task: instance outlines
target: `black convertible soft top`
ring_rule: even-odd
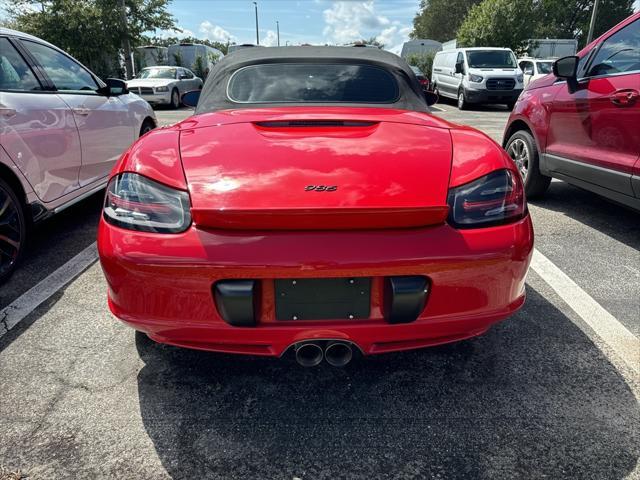
[[[195,113],[205,113],[225,109],[254,108],[280,106],[327,106],[382,107],[427,112],[428,107],[420,85],[409,65],[400,57],[392,53],[375,48],[357,47],[309,46],[294,46],[290,47],[256,47],[239,49],[224,57],[211,71],[205,83]],[[396,100],[391,103],[276,103],[234,102],[227,96],[227,85],[232,74],[243,67],[266,64],[296,64],[294,63],[361,65],[369,65],[384,69],[394,76],[399,88],[399,94]]]

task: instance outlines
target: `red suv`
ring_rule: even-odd
[[[544,194],[553,176],[640,211],[640,13],[636,13],[592,42],[575,56],[561,58],[554,63],[553,73],[530,83],[517,102],[507,124],[503,145],[518,167],[524,179],[526,193],[530,198]]]

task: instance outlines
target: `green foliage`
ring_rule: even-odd
[[[567,3],[556,0],[540,0],[537,15],[536,37],[541,38],[577,38],[581,47],[585,45],[588,32],[593,4],[593,0],[571,0]],[[633,0],[600,0],[594,30],[594,39],[633,13]]]
[[[204,58],[201,56],[197,56],[194,63],[193,67],[193,71],[195,75],[203,79],[207,77],[205,71],[206,67],[205,65]]]
[[[459,29],[457,34],[458,44],[462,46],[489,46],[508,47],[520,53],[526,48],[526,40],[532,38],[577,38],[580,46],[585,46],[593,4],[593,0],[485,0],[471,9],[467,17]],[[633,0],[601,0],[598,8],[594,38],[615,25],[633,13]]]
[[[408,56],[407,60],[407,64],[418,67],[421,71],[427,78],[431,79],[432,67],[434,58],[436,52],[427,52],[429,53],[416,54],[412,54]]]
[[[410,34],[411,38],[430,39],[442,42],[448,41],[456,38],[456,33],[471,7],[479,3],[482,0],[421,0],[420,9],[414,18],[413,23],[414,27],[412,33]]]
[[[183,58],[181,53],[179,52],[173,52],[172,54],[174,62],[175,65],[180,67],[184,66],[183,63]],[[202,57],[197,57],[200,58]]]
[[[182,38],[174,37],[166,37],[162,38],[158,37],[143,37],[146,45],[163,46],[168,47],[168,46],[180,43],[190,43],[203,44],[218,49],[225,55],[228,53],[228,49],[229,43],[223,43],[206,39],[201,39],[194,37],[186,37]]]
[[[480,3],[472,7],[457,33],[458,46],[469,47],[487,46],[511,48],[515,52],[523,52],[526,48],[526,39],[531,38],[534,31],[531,27],[536,25],[532,20],[536,18],[534,0],[484,0]]]
[[[124,34],[121,20],[118,0],[12,0],[6,7],[13,28],[32,34],[52,43],[68,52],[101,77],[122,75],[120,60]],[[174,18],[167,12],[167,6],[170,0],[125,0],[127,12],[127,33],[132,49],[142,44],[142,33],[149,30],[175,28]]]

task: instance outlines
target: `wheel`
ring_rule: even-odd
[[[7,280],[14,270],[20,259],[25,247],[26,233],[26,222],[24,208],[13,190],[7,183],[0,179],[0,284]]]
[[[140,137],[147,133],[155,128],[154,124],[150,119],[146,119],[143,123],[140,130]]]
[[[171,95],[171,106],[174,110],[175,109],[179,108],[180,104],[180,98],[178,90],[174,88]]]
[[[460,90],[458,94],[458,96],[457,105],[459,110],[464,110],[468,108],[468,104],[465,97],[464,92],[464,90]]]
[[[548,189],[551,178],[540,173],[539,166],[539,154],[535,140],[529,132],[524,130],[521,130],[514,133],[509,139],[505,149],[516,165],[523,179],[526,194],[528,198],[534,198],[543,194]]]

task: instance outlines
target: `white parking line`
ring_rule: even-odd
[[[533,255],[531,267],[561,298],[593,331],[600,339],[629,365],[636,374],[640,373],[640,340],[636,337],[621,323],[595,300],[583,290],[560,269],[536,249]]]
[[[15,326],[40,305],[50,297],[74,279],[93,263],[97,260],[98,256],[97,251],[96,242],[94,242],[70,260],[64,264],[7,306],[0,311],[0,338]]]

